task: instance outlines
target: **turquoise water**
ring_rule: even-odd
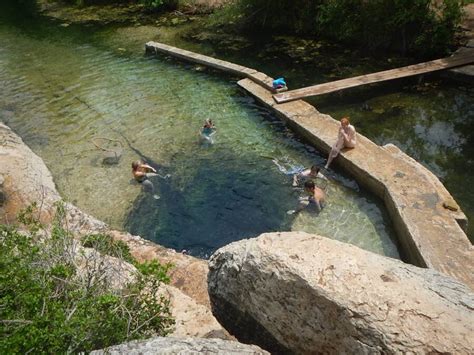
[[[135,49],[135,42],[125,39],[120,47],[121,30],[77,27],[42,20],[26,24],[0,21],[0,86],[0,119],[13,128],[37,154],[43,158],[50,169],[61,194],[87,212],[117,228],[123,228],[164,245],[205,258],[217,248],[235,240],[256,236],[262,232],[300,230],[317,233],[351,243],[378,253],[399,257],[393,239],[394,235],[385,212],[378,201],[361,191],[353,180],[339,174],[331,174],[329,183],[319,182],[327,191],[329,206],[318,216],[305,211],[296,217],[285,213],[294,207],[303,191],[291,187],[291,176],[283,174],[272,160],[276,159],[289,168],[323,163],[323,158],[312,148],[302,143],[278,120],[239,89],[235,79],[167,59],[143,56],[143,45]],[[144,156],[169,178],[151,177],[160,199],[156,200],[131,180],[130,162]],[[123,153],[119,164],[107,166],[102,165],[103,153],[94,146],[93,141],[97,136],[122,142]],[[198,131],[205,118],[213,118],[218,128],[215,144],[206,146],[198,142]]]
[[[397,80],[336,92],[307,100],[321,112],[329,114],[335,118],[350,116],[358,131],[380,145],[391,143],[397,146],[431,170],[443,183],[459,204],[470,221],[474,220],[474,186],[471,182],[474,175],[474,89],[472,84],[452,81],[443,77],[438,73]],[[415,58],[396,58],[387,53],[382,54],[380,58],[374,60],[355,50],[329,43],[307,39],[297,39],[287,36],[267,36],[262,38],[236,38],[232,45],[221,46],[217,40],[210,44],[206,42],[202,51],[258,69],[274,77],[282,76],[286,78],[290,89],[302,87],[417,63]],[[474,243],[474,223],[469,223],[467,233],[470,240]],[[179,43],[193,50],[197,44]],[[250,57],[247,53],[255,54]]]

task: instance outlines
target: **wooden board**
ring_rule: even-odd
[[[345,89],[363,85],[412,76],[455,67],[474,63],[474,49],[445,58],[403,67],[350,78],[289,91],[273,95],[274,100],[278,103],[282,103],[295,100],[301,99],[306,97],[315,96]]]

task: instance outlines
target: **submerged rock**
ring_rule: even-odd
[[[122,149],[117,149],[113,151],[107,151],[103,152],[103,156],[102,163],[104,165],[115,165],[119,163],[122,156]]]
[[[419,268],[402,262],[365,251],[351,245],[317,236],[299,232],[264,234],[257,238],[236,242],[220,249],[211,257],[209,265],[210,269],[208,278],[210,299],[214,314],[223,325],[241,341],[255,343],[275,353],[293,353],[297,354],[318,353],[474,353],[474,322],[474,295],[464,284],[430,269]]]

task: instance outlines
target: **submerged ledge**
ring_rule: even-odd
[[[434,174],[392,144],[381,147],[358,133],[358,147],[342,153],[334,162],[354,177],[358,183],[383,200],[393,223],[402,249],[410,262],[417,266],[431,268],[452,276],[474,289],[474,249],[466,235],[467,219],[451,195]],[[337,135],[339,123],[328,115],[322,114],[311,105],[301,100],[277,105],[273,99],[270,85],[272,78],[256,70],[155,42],[148,42],[145,49],[149,53],[161,53],[239,75],[247,79],[240,80],[238,84],[283,120],[294,130],[320,151],[328,153]],[[443,205],[453,206],[457,211],[446,209]]]

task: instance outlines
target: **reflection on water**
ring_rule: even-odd
[[[124,228],[165,245],[205,257],[219,247],[232,241],[270,231],[301,230],[318,233],[345,241],[382,254],[398,257],[388,219],[376,201],[358,190],[354,181],[335,174],[327,187],[329,206],[317,217],[305,212],[296,217],[287,215],[285,211],[294,208],[300,192],[291,187],[291,177],[282,173],[271,159],[276,159],[305,167],[324,160],[311,148],[297,141],[284,125],[239,90],[233,79],[203,72],[191,66],[157,58],[143,57],[141,48],[130,54],[119,51],[108,43],[104,34],[97,36],[92,29],[64,28],[51,23],[29,24],[25,27],[0,24],[0,84],[3,88],[0,98],[0,118],[21,135],[29,146],[42,157],[52,172],[61,194],[84,210],[118,228]],[[131,181],[131,162],[139,158],[141,153],[162,166],[162,172],[171,175],[170,179],[152,178],[161,199],[156,200],[141,192],[140,187]],[[103,166],[103,154],[92,142],[97,137],[120,140],[125,148],[119,164]],[[210,147],[198,144],[198,131],[205,118],[212,118],[217,126],[216,143]]]

